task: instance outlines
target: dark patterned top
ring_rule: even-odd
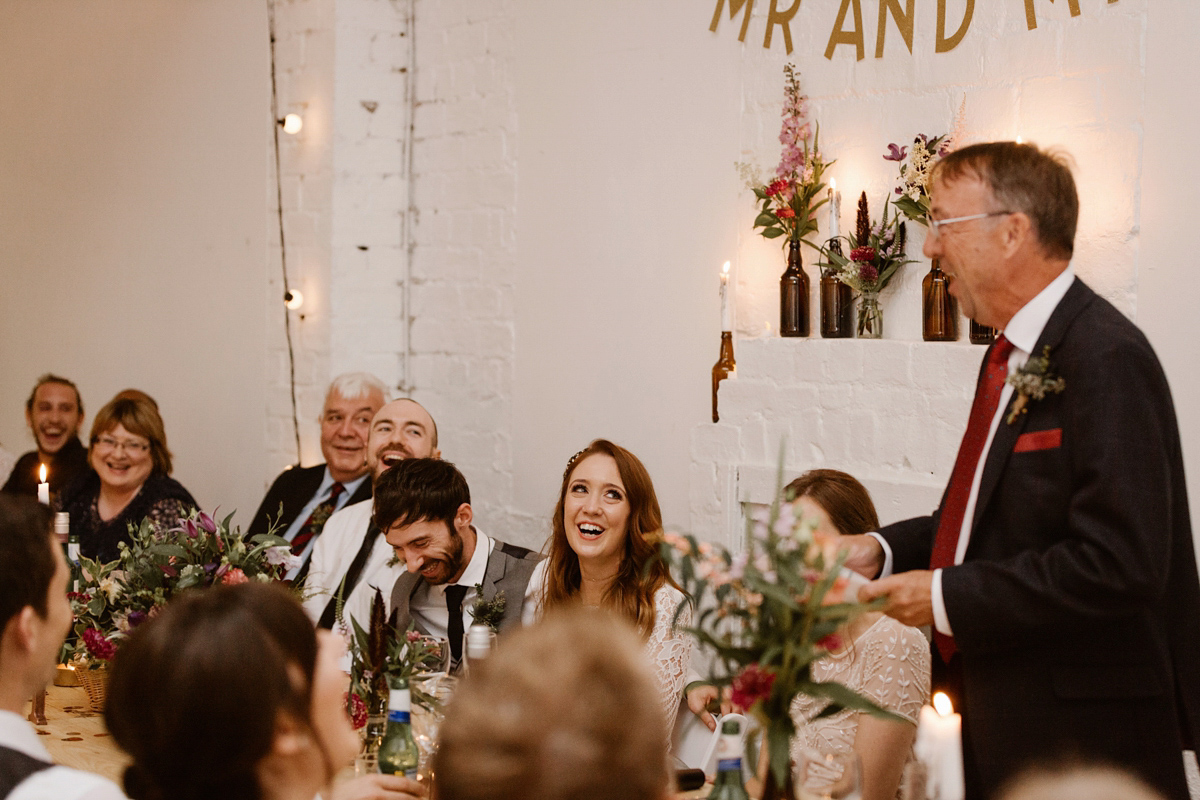
[[[101,561],[115,561],[119,554],[118,543],[130,541],[129,525],[139,526],[147,517],[158,531],[178,527],[186,517],[199,506],[187,490],[175,480],[164,474],[156,472],[150,475],[130,503],[113,519],[105,521],[100,518],[98,507],[100,484],[98,475],[90,469],[87,474],[63,493],[60,510],[70,512],[70,529],[79,534],[81,555]]]

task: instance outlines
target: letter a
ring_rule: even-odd
[[[730,16],[731,22],[744,6],[745,10],[738,41],[744,42],[750,19],[754,0],[729,0]],[[716,32],[725,0],[717,0],[716,8],[710,26],[710,31]]]
[[[856,60],[863,60],[865,48],[860,0],[843,0],[825,52],[825,57],[831,61],[836,45],[843,44],[853,44],[856,48]],[[847,12],[852,5],[855,23],[853,31],[844,31],[843,27]]]
[[[764,39],[764,48],[770,49],[774,25],[782,25],[786,52],[791,55],[793,48],[789,23],[798,11],[801,0],[795,0],[790,8],[782,12],[778,11],[777,6],[778,0],[772,0],[768,15],[766,33]]]
[[[938,0],[937,19],[937,38],[935,48],[936,53],[948,52],[958,46],[968,30],[973,16],[974,0],[967,0],[966,7],[963,20],[958,30],[948,38],[945,35],[945,28],[946,0]]]
[[[913,8],[914,0],[907,0],[905,11],[901,11],[899,0],[880,0],[879,7],[877,42],[875,57],[882,58],[884,53],[885,35],[888,11],[890,10],[910,54],[912,53],[913,31]]]

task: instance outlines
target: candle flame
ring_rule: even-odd
[[[722,274],[728,275],[730,271],[731,263],[730,261],[726,261],[723,265],[722,270]]]
[[[40,465],[39,472],[39,480],[41,483],[45,483],[47,479],[47,468],[44,463]]]
[[[1016,142],[1018,145],[1023,144],[1024,140],[1022,136],[1018,135],[1017,137],[1016,135]]]
[[[830,190],[836,192],[837,186],[836,182],[836,178],[831,178],[830,183]]]
[[[936,692],[933,697],[933,705],[939,716],[946,717],[953,713],[953,707],[950,699],[944,692]]]

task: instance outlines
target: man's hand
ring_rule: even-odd
[[[859,535],[843,535],[836,538],[835,545],[838,550],[848,550],[848,555],[844,565],[849,569],[860,574],[869,579],[873,579],[879,574],[883,567],[885,558],[883,547],[878,540],[871,536],[864,534]]]
[[[379,774],[372,774],[355,778],[339,784],[332,791],[331,800],[422,800],[428,797],[428,791],[424,784],[399,776]]]
[[[716,721],[709,709],[711,704],[715,703],[720,695],[723,695],[719,707],[722,714],[732,713],[729,689],[721,693],[715,685],[698,683],[686,693],[686,701],[690,710],[712,731],[716,731]]]
[[[860,601],[868,602],[879,597],[885,597],[887,602],[882,612],[905,624],[916,627],[933,623],[932,589],[933,571],[916,570],[893,575],[871,582],[859,590]]]

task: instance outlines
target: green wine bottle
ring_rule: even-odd
[[[411,721],[411,694],[406,682],[401,688],[391,689],[389,693],[389,710],[386,730],[378,751],[378,762],[380,773],[399,775],[415,780],[417,777],[420,753],[412,732]]]
[[[68,512],[56,512],[54,521],[55,531],[60,541],[65,541],[65,554],[70,572],[69,591],[78,592],[81,576],[80,553],[80,544],[78,532],[70,529]]]
[[[736,720],[728,720],[722,723],[721,734],[717,747],[718,769],[712,790],[708,796],[710,800],[748,800],[748,794],[743,782],[742,769],[742,739],[740,733],[740,723]]]

